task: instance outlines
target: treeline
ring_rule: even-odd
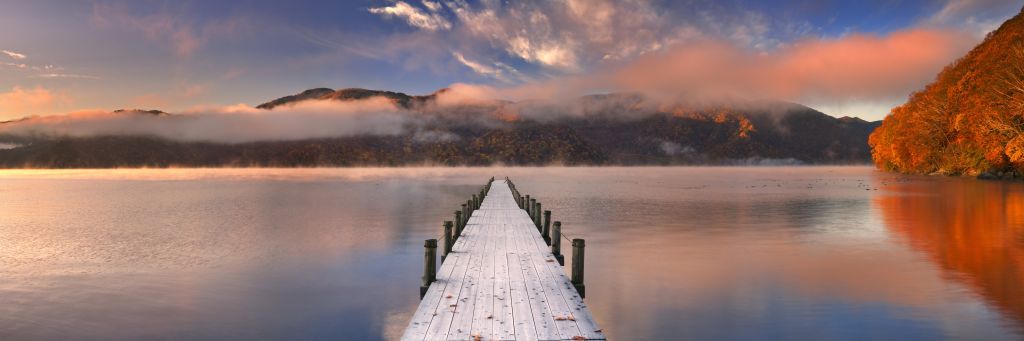
[[[743,112],[725,109],[688,113],[658,113],[630,119],[612,117],[567,119],[552,122],[518,121],[498,127],[463,125],[452,121],[393,136],[357,136],[295,141],[269,141],[231,144],[200,142],[182,142],[144,136],[112,136],[18,139],[19,148],[0,149],[0,167],[12,168],[210,167],[400,166],[419,165],[605,165],[729,164],[778,159],[799,163],[867,163],[871,159],[865,139],[877,124],[856,119],[837,119],[802,106],[794,106],[786,112]]]

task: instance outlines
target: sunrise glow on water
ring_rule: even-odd
[[[419,243],[440,233],[440,221],[471,181],[493,174],[508,174],[556,209],[567,233],[589,239],[588,304],[611,338],[661,338],[684,332],[697,338],[744,338],[767,334],[788,337],[870,338],[888,336],[1013,338],[1022,336],[1022,269],[1019,238],[1024,221],[1024,188],[1020,185],[888,175],[865,167],[753,168],[696,168],[535,168],[258,170],[254,169],[0,172],[3,198],[0,248],[3,334],[13,338],[139,338],[172,334],[190,338],[282,337],[316,338],[345,333],[359,339],[393,338],[400,334],[417,303]]]

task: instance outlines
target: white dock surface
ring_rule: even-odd
[[[437,279],[427,291],[401,340],[602,340],[606,339],[582,300],[526,212],[518,207],[505,180],[495,180],[479,209],[473,212],[462,234],[437,272]],[[571,254],[571,244],[563,242],[563,254]],[[444,248],[441,240],[439,248]]]

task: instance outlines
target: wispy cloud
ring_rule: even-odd
[[[212,39],[222,37],[229,37],[243,31],[247,31],[251,28],[248,21],[235,17],[218,20],[211,20],[201,24],[189,21],[187,16],[176,15],[163,11],[143,15],[136,14],[123,7],[100,4],[94,4],[91,21],[99,27],[128,29],[140,31],[151,41],[169,44],[178,56],[188,58]]]
[[[403,1],[399,1],[391,6],[370,8],[368,12],[388,17],[396,17],[406,21],[411,26],[421,29],[433,31],[451,29],[452,25],[446,18],[437,13],[441,8],[439,3],[428,1],[422,1],[427,10],[425,11],[411,5]]]
[[[0,67],[7,67],[21,70],[21,71],[29,73],[28,77],[33,78],[56,79],[99,79],[101,77],[83,74],[60,72],[66,69],[64,67],[48,64],[34,64],[22,62],[0,62]],[[10,51],[3,50],[5,54]],[[17,58],[21,60],[26,58]]]
[[[27,58],[27,56],[23,54],[7,50],[0,50],[0,53],[2,53],[13,59],[18,60],[23,60]]]
[[[486,65],[480,62],[474,61],[467,58],[460,52],[453,52],[452,54],[456,59],[458,61],[478,74],[493,78],[503,82],[509,82],[512,80],[509,76],[514,76],[522,80],[522,76],[519,71],[512,67],[502,63],[493,63],[493,65]]]
[[[967,28],[980,37],[995,29],[1010,15],[1018,11],[1019,2],[1000,0],[948,0],[942,8],[927,20],[926,24],[946,26],[957,26]]]
[[[70,79],[89,79],[98,80],[102,78],[95,76],[78,74],[58,73],[44,73],[42,74],[35,75],[31,77],[38,78],[46,78],[57,79],[61,78]]]
[[[803,28],[809,25],[789,23],[787,27],[776,27],[760,13],[749,11],[737,11],[714,4],[696,4],[690,12],[669,14],[663,5],[647,0],[583,0],[510,2],[496,1],[469,2],[462,0],[455,0],[442,3],[424,2],[424,9],[399,1],[388,7],[372,8],[371,12],[385,16],[402,17],[410,26],[448,37],[451,43],[462,50],[492,51],[490,60],[476,60],[477,64],[487,65],[512,59],[541,67],[557,73],[585,72],[593,66],[626,60],[654,52],[662,51],[675,44],[707,37],[723,37],[757,49],[775,48],[781,42],[774,36],[792,34],[795,27]]]

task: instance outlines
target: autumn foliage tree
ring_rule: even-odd
[[[874,161],[880,169],[910,173],[938,173],[956,175],[976,175],[990,170],[1024,172],[1024,11],[1005,23],[965,56],[940,72],[935,81],[922,90],[911,95],[908,102],[894,109],[869,138]]]

